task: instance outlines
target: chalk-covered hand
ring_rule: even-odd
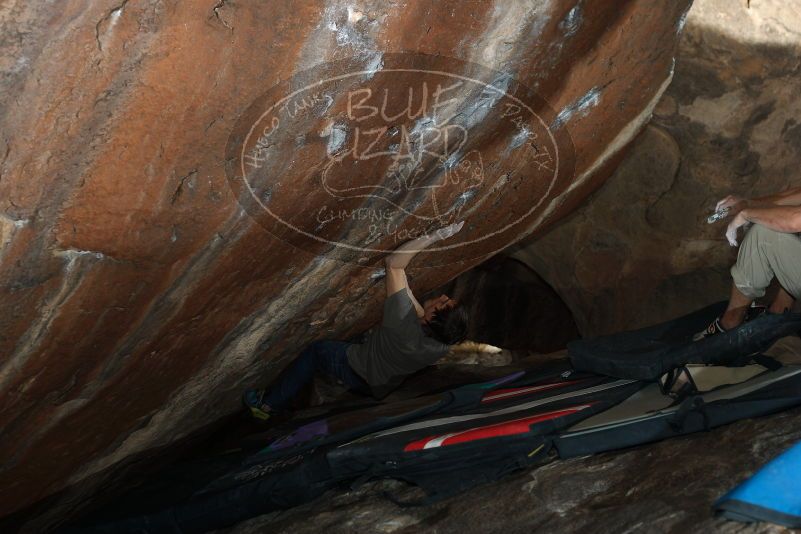
[[[444,240],[450,238],[461,230],[464,224],[464,221],[460,221],[462,222],[454,223],[443,228],[437,230],[436,234],[439,240]]]
[[[738,246],[737,235],[739,228],[745,226],[749,222],[743,217],[742,212],[739,212],[729,224],[727,228],[726,235],[727,240],[732,247]]]
[[[715,213],[725,208],[736,208],[732,211],[736,212],[745,207],[747,200],[741,198],[733,195],[730,195],[717,202],[715,209]]]

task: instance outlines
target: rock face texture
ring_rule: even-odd
[[[397,183],[404,182],[403,213],[391,216],[398,238],[411,235],[415,217],[426,221],[429,229],[466,209],[467,229],[449,244],[463,245],[421,258],[411,275],[418,292],[439,286],[498,249],[550,226],[604,181],[671,81],[674,50],[690,0],[654,3],[646,0],[590,2],[576,0],[435,2],[324,1],[142,0],[27,2],[12,0],[0,6],[0,333],[0,517],[51,498],[30,529],[45,529],[108,482],[132,456],[170,443],[237,409],[240,389],[269,380],[305,343],[320,337],[347,337],[375,322],[383,293],[379,259],[394,244],[389,233],[351,224],[355,210],[398,199]],[[424,120],[435,104],[429,101],[422,118],[396,113],[387,135],[399,135],[423,157],[419,180],[408,163],[389,172],[385,161],[345,161],[358,119],[377,129],[368,102],[347,102],[354,90],[375,89],[375,96],[392,85],[381,69],[401,64],[402,51],[427,54],[465,80],[482,64],[498,73],[481,109],[475,86],[456,89],[443,109],[453,112],[460,152],[436,152],[449,142],[436,120]],[[292,100],[280,111],[300,121],[273,140],[270,115],[254,116],[272,86],[286,92],[312,80],[298,75],[315,65],[339,60],[362,75],[356,82],[331,82],[336,69],[327,66],[325,93]],[[522,121],[512,122],[496,104],[509,93],[542,104]],[[316,227],[308,216],[322,212],[321,191],[341,196]],[[382,246],[356,252],[340,244],[366,235]],[[537,159],[569,136],[561,161]],[[237,142],[254,167],[237,176]],[[414,84],[422,74],[407,69],[393,81]],[[511,216],[529,210],[525,223],[500,228]],[[403,104],[402,93],[393,95],[382,117]],[[434,195],[460,209],[440,210]],[[258,205],[274,218],[262,220],[252,212]],[[383,198],[350,193],[365,191],[387,191]],[[535,172],[553,171],[549,183],[539,181]],[[554,135],[537,138],[537,127]]]
[[[749,3],[720,0],[697,0],[690,11],[680,43],[674,80],[657,106],[648,128],[641,134],[614,175],[592,199],[565,222],[514,256],[530,264],[565,299],[584,335],[602,334],[659,322],[728,296],[731,281],[728,271],[737,254],[724,240],[725,222],[710,225],[705,222],[718,200],[729,194],[750,197],[766,195],[799,184],[798,168],[801,161],[801,54],[801,2],[754,0]]]
[[[547,354],[565,348],[568,342],[579,337],[578,331],[569,309],[556,293],[531,269],[523,263],[508,257],[499,255],[464,273],[432,294],[445,293],[467,307],[471,319],[467,339],[511,350],[524,350]]]

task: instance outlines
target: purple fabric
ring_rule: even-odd
[[[506,383],[516,380],[522,377],[525,373],[525,371],[520,371],[510,375],[500,378],[494,381],[488,382],[493,386],[499,386]]]
[[[293,433],[278,439],[271,444],[267,449],[274,450],[280,450],[300,444],[311,440],[316,437],[328,435],[328,423],[326,419],[322,419],[303,426],[294,431]]]

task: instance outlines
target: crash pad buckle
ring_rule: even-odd
[[[694,395],[682,401],[679,408],[673,417],[667,420],[669,425],[673,431],[679,433],[683,432],[687,417],[692,413],[699,413],[703,418],[704,430],[709,431],[711,427],[709,416],[706,409],[706,404],[704,400],[701,396]]]

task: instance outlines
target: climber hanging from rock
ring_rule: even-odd
[[[405,270],[416,253],[439,241],[450,238],[462,229],[464,222],[451,225],[403,244],[385,259],[386,273],[386,296],[381,323],[370,332],[362,343],[352,343],[341,341],[316,341],[309,345],[284,371],[269,389],[247,390],[243,396],[243,401],[254,417],[265,420],[274,412],[285,410],[299,391],[313,380],[315,373],[330,375],[342,383],[350,390],[380,398],[399,385],[406,377],[423,368],[434,363],[448,352],[451,345],[465,341],[468,319],[466,310],[446,295],[427,300],[421,306],[409,287]]]
[[[733,215],[726,232],[727,239],[732,246],[737,246],[738,229],[752,225],[747,231],[740,246],[736,263],[731,269],[733,281],[729,303],[725,313],[712,322],[704,331],[697,333],[694,339],[698,340],[737,327],[745,320],[766,309],[752,306],[756,299],[763,297],[774,276],[780,285],[779,291],[767,311],[771,313],[781,313],[792,308],[796,299],[801,298],[801,236],[801,186],[774,195],[749,200],[730,195],[718,202],[715,215],[709,217],[710,222]]]

